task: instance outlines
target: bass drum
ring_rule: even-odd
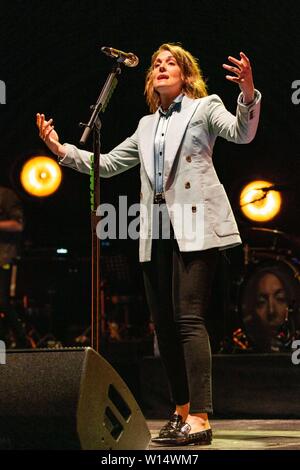
[[[300,328],[300,261],[296,258],[292,258],[271,252],[250,248],[247,272],[241,285],[239,296],[239,310],[243,329],[253,350],[260,352],[279,352],[288,351],[294,338],[298,337]]]

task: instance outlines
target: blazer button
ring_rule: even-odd
[[[185,189],[190,189],[190,184],[191,183],[187,182],[185,184]]]
[[[197,207],[196,206],[192,206],[192,212],[195,213],[196,213],[197,209]]]
[[[191,156],[187,156],[186,159],[186,161],[190,163],[192,161],[192,157]]]

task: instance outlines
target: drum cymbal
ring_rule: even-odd
[[[276,234],[282,235],[285,233],[282,231],[280,231],[276,229],[272,229],[263,227],[251,227],[251,230],[260,232],[264,232]]]
[[[271,228],[263,227],[247,227],[242,230],[242,238],[251,246],[261,247],[260,246],[274,249],[278,248],[290,249],[294,248],[295,249],[300,250],[300,237],[296,235],[287,233],[281,230]]]

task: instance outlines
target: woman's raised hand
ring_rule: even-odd
[[[238,84],[244,96],[244,103],[246,104],[251,102],[254,98],[254,87],[252,71],[250,61],[246,55],[242,52],[240,52],[240,60],[237,59],[231,56],[227,57],[229,61],[234,64],[234,66],[225,64],[223,64],[223,68],[235,74],[236,75],[226,75],[226,79],[230,81]]]
[[[37,113],[36,118],[36,123],[39,130],[39,135],[48,147],[54,154],[62,157],[66,154],[66,150],[64,146],[59,143],[59,137],[57,133],[54,129],[53,120],[52,118],[47,121],[44,114]]]

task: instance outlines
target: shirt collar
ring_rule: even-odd
[[[175,98],[169,107],[167,111],[164,111],[161,106],[158,109],[161,116],[167,117],[171,115],[173,111],[178,110],[176,111],[180,111],[181,105],[184,96],[182,93]]]

